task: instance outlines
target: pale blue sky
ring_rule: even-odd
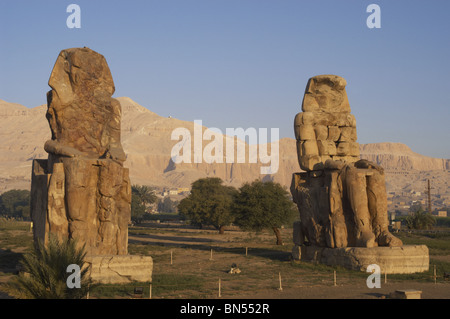
[[[199,118],[205,126],[223,129],[230,127],[280,128],[280,137],[293,137],[293,118],[299,110],[308,77],[321,74],[336,74],[345,78],[351,107],[358,123],[358,143],[391,142],[405,143],[415,151],[428,156],[450,158],[450,0],[411,1],[317,0],[313,1],[265,0],[101,1],[56,0],[38,1],[22,1],[0,0],[0,99],[33,107],[46,103],[47,82],[58,53],[66,48],[87,46],[105,56],[111,69],[116,87],[115,96],[128,96],[157,114],[192,121]],[[81,6],[81,29],[70,29],[66,27],[67,7],[71,2]],[[381,29],[369,29],[366,25],[367,5],[377,3],[381,9]]]

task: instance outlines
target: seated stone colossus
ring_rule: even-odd
[[[320,247],[336,248],[351,247],[402,246],[402,241],[391,234],[388,229],[387,198],[383,168],[376,164],[360,158],[356,129],[356,121],[351,112],[346,91],[346,80],[336,75],[321,75],[310,78],[307,84],[302,105],[302,111],[295,116],[294,127],[297,144],[298,161],[303,172],[293,174],[291,192],[300,212],[300,222],[294,225],[294,242],[299,245],[312,245]]]
[[[50,233],[60,239],[77,239],[79,243],[85,245],[87,253],[93,255],[126,255],[128,242],[128,226],[131,214],[131,188],[128,169],[123,166],[126,157],[120,141],[121,127],[121,107],[119,102],[111,97],[115,89],[111,73],[105,58],[100,54],[88,48],[73,48],[60,51],[49,80],[49,86],[53,89],[47,93],[48,110],[46,115],[51,131],[51,139],[45,143],[44,148],[48,154],[48,160],[33,160],[31,214],[34,225],[34,240],[46,243]]]

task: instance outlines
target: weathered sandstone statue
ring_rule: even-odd
[[[302,112],[296,115],[294,122],[294,128],[297,141],[297,153],[300,166],[305,172],[293,174],[291,192],[300,212],[300,221],[294,224],[294,241],[293,258],[307,261],[318,262],[330,265],[339,265],[352,269],[365,270],[371,264],[378,264],[384,273],[412,273],[428,270],[429,264],[428,248],[424,245],[412,246],[403,246],[402,241],[388,231],[387,198],[383,168],[376,164],[359,158],[359,145],[357,139],[355,118],[351,113],[345,88],[346,80],[336,75],[322,75],[313,77],[308,81],[302,105]]]
[[[53,89],[47,93],[48,109],[46,116],[53,136],[43,145],[48,154],[48,160],[33,160],[31,214],[34,226],[34,240],[46,243],[51,234],[61,239],[76,239],[80,245],[84,244],[88,256],[95,256],[93,264],[94,272],[97,266],[106,265],[125,268],[136,262],[136,259],[130,260],[119,258],[103,260],[101,256],[127,256],[128,236],[128,226],[131,216],[131,188],[128,169],[123,166],[126,157],[120,142],[121,128],[121,107],[119,102],[111,97],[115,89],[110,70],[104,57],[100,54],[88,48],[74,48],[61,51],[57,59],[49,80],[49,86]],[[123,261],[129,265],[124,266]]]
[[[336,75],[320,75],[312,78],[308,81],[302,105],[302,112],[296,115],[294,123],[299,164],[305,173],[295,174],[291,190],[293,197],[299,208],[301,219],[301,241],[306,240],[309,244],[327,247],[348,247],[402,246],[402,242],[388,231],[387,198],[383,169],[374,163],[359,159],[359,145],[356,141],[356,121],[351,112],[345,88],[346,80]]]
[[[305,172],[293,174],[291,192],[300,212],[300,221],[294,223],[294,238],[293,258],[301,260],[345,267],[365,271],[370,264],[377,264],[383,273],[410,273],[426,271],[429,266],[429,254],[426,245],[403,246],[402,241],[388,231],[387,198],[383,168],[372,162],[359,159],[359,146],[357,142],[356,121],[351,112],[345,88],[346,80],[336,75],[322,75],[313,77],[308,81],[302,105],[302,112],[296,115],[294,122],[294,128],[297,141],[297,153],[300,166]]]
[[[128,225],[131,212],[131,187],[128,175],[128,169],[122,166],[126,158],[120,142],[120,124],[121,112],[120,103],[111,97],[115,89],[111,73],[104,57],[88,48],[76,48],[61,51],[57,59],[49,80],[49,84],[52,90],[47,93],[48,108],[47,117],[53,137],[45,143],[44,148],[50,154],[47,161],[35,161],[33,170],[32,191],[45,187],[45,178],[41,181],[37,176],[44,174],[49,178],[47,192],[48,196],[33,196],[32,218],[37,219],[45,212],[41,209],[37,209],[36,204],[46,205],[47,215],[45,223],[35,222],[35,236],[43,241],[48,239],[47,234],[54,234],[60,238],[76,238],[81,244],[85,244],[88,254],[127,254]]]

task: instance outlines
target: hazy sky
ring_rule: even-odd
[[[433,157],[450,158],[450,0],[413,1],[315,0],[226,0],[90,1],[70,0],[20,1],[0,0],[0,99],[33,107],[46,103],[47,82],[56,59],[62,49],[86,46],[104,55],[111,69],[116,87],[115,97],[127,96],[161,116],[172,116],[186,121],[202,120],[204,126],[221,128],[280,128],[280,137],[293,137],[293,118],[300,109],[305,86],[310,77],[321,74],[337,74],[347,79],[347,91],[352,111],[357,120],[358,143],[399,142],[409,145],[416,152]],[[366,24],[368,4],[377,3],[381,9],[381,28],[369,29]],[[81,7],[81,28],[68,29],[66,8],[73,2]]]

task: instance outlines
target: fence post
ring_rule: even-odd
[[[278,290],[282,291],[283,290],[282,285],[281,272],[279,272],[279,286]]]
[[[436,270],[436,265],[434,265],[434,282],[436,285],[437,281],[437,279],[436,281],[437,277]]]
[[[334,270],[334,286],[337,286],[336,279],[336,270]]]

